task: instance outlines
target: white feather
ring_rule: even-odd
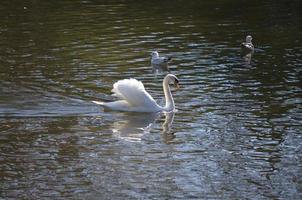
[[[145,89],[143,83],[134,79],[124,79],[114,83],[112,91],[117,97],[121,99],[120,101],[112,102],[108,103],[104,103],[104,106],[117,110],[134,111],[134,109],[143,112],[147,112],[151,110],[159,110],[159,108],[155,101],[151,96]]]
[[[103,106],[113,110],[125,111],[142,112],[150,112],[167,111],[169,112],[175,110],[174,101],[169,87],[169,83],[177,81],[178,84],[178,80],[173,74],[168,74],[163,81],[163,86],[166,99],[166,105],[163,107],[157,104],[155,100],[151,96],[145,89],[143,83],[134,79],[127,79],[121,80],[115,83],[114,83],[112,91],[116,97],[117,97],[121,100],[105,103],[97,101],[92,101],[95,103]]]
[[[100,105],[104,105],[104,102],[98,101],[91,101],[94,103]]]

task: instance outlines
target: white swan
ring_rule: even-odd
[[[154,65],[159,65],[168,64],[168,63],[171,59],[171,57],[160,57],[158,52],[157,51],[153,51],[151,54],[151,64]]]
[[[166,103],[164,107],[160,106],[156,102],[152,97],[145,89],[143,83],[134,79],[126,79],[118,81],[114,83],[112,91],[114,95],[120,98],[121,100],[105,103],[106,102],[92,101],[95,103],[103,106],[110,109],[115,110],[121,111],[144,112],[156,112],[163,111],[167,112],[174,111],[175,107],[174,101],[171,93],[169,84],[173,84],[178,87],[179,80],[175,75],[167,74],[163,81],[163,87]]]
[[[246,35],[246,42],[241,43],[241,48],[243,56],[244,55],[251,53],[255,52],[254,51],[254,45],[252,43],[252,36],[248,35],[247,37]]]

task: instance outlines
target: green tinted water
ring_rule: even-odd
[[[300,1],[156,1],[63,1],[54,2],[22,1],[0,2],[0,191],[0,198],[9,199],[194,199],[300,199],[302,194],[301,183],[302,128],[301,95],[301,25],[302,18]],[[178,76],[181,86],[180,90],[173,91],[177,111],[174,115],[125,113],[106,111],[90,102],[93,100],[109,101],[114,99],[110,91],[114,82],[126,78],[135,78],[143,82],[147,91],[158,101],[163,101],[162,80],[166,72],[156,73],[150,65],[150,54],[151,50],[158,50],[161,54],[174,57],[169,66],[170,72]],[[240,44],[248,33],[254,37],[255,52],[249,63],[240,56]]]

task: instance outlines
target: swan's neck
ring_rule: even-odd
[[[163,109],[165,110],[163,111],[173,111],[175,108],[174,102],[171,92],[168,82],[168,80],[164,79],[163,83],[163,87],[165,98],[166,103]]]

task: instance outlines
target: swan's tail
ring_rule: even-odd
[[[91,101],[96,104],[101,105],[103,106],[104,104],[104,102],[98,101]]]

